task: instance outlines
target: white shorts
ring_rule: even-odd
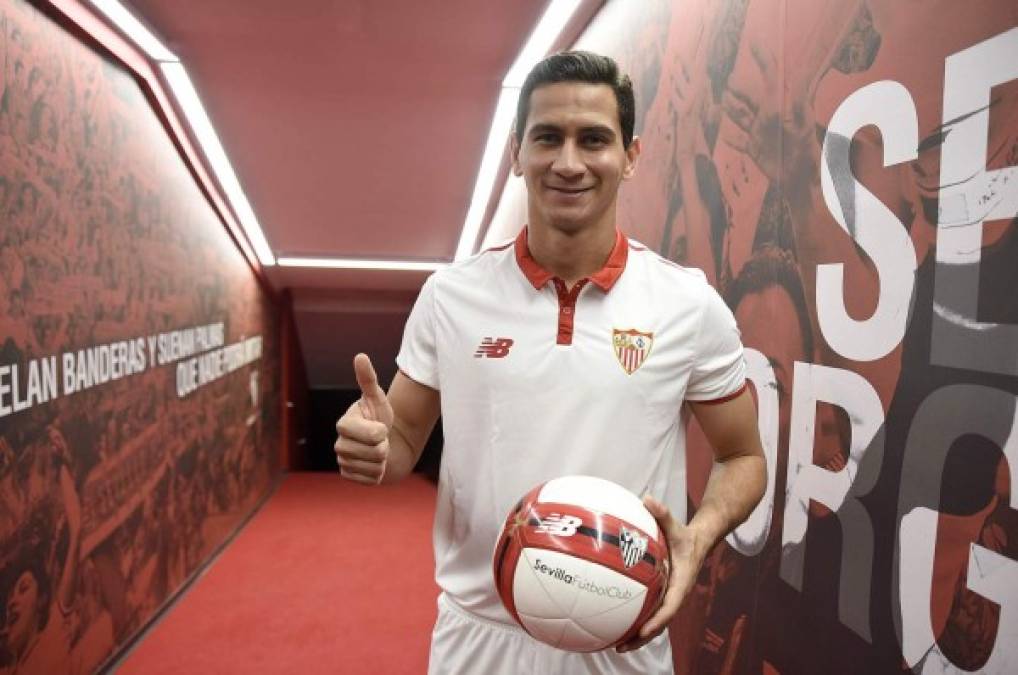
[[[670,675],[674,672],[667,630],[639,650],[620,654],[613,649],[592,653],[573,653],[550,647],[532,638],[520,628],[475,616],[460,607],[443,593],[438,597],[438,615],[432,638],[429,665],[429,675],[601,675]]]

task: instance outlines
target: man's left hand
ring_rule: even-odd
[[[677,612],[694,583],[705,558],[708,546],[696,529],[681,525],[663,503],[647,495],[643,500],[646,507],[656,519],[666,537],[670,558],[670,572],[665,593],[661,604],[640,629],[637,635],[625,643],[615,647],[619,653],[639,649],[663,632]]]

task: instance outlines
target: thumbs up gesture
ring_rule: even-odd
[[[358,354],[354,359],[354,370],[361,393],[360,399],[353,403],[337,423],[338,438],[334,446],[341,475],[355,482],[372,485],[380,483],[384,474],[389,453],[389,433],[393,423],[394,414],[385,392],[379,385],[376,373],[367,354]]]

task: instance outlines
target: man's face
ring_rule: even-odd
[[[522,143],[512,139],[512,165],[514,174],[524,178],[528,192],[528,214],[533,227],[550,227],[570,233],[598,225],[614,227],[617,194],[621,181],[633,175],[640,142],[634,138],[628,150],[623,146],[618,107],[613,90],[608,85],[568,82],[540,86],[532,92]]]

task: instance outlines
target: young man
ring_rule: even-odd
[[[641,142],[633,136],[634,102],[631,82],[610,59],[581,51],[553,55],[534,67],[522,88],[511,149],[513,170],[527,185],[529,223],[516,240],[443,269],[428,279],[408,320],[394,380],[386,396],[364,354],[353,362],[363,397],[338,421],[337,457],[342,476],[366,484],[398,480],[410,472],[441,411],[445,438],[435,526],[436,579],[443,591],[431,650],[430,673],[671,673],[672,661],[665,626],[677,610],[710,547],[751,513],[767,482],[752,398],[746,388],[741,344],[732,314],[699,273],[681,268],[625,238],[616,228],[616,205],[620,183],[634,175]],[[572,654],[540,644],[514,625],[498,598],[491,575],[491,554],[506,513],[523,494],[542,481],[566,474],[585,474],[608,478],[641,495],[667,534],[673,566],[664,602],[629,645],[593,654]],[[680,410],[686,400],[708,436],[718,462],[697,515],[685,527],[684,442]]]

